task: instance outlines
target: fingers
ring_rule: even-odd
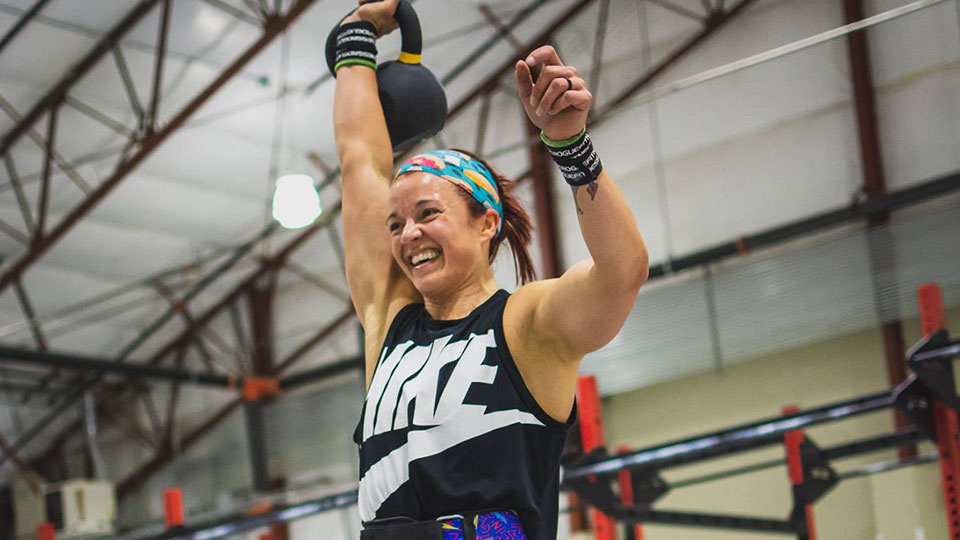
[[[583,111],[589,110],[592,102],[592,94],[585,88],[578,90],[573,90],[565,92],[553,103],[548,111],[548,115],[554,115],[570,107]]]
[[[572,77],[570,78],[556,78],[550,85],[543,97],[538,103],[536,113],[538,115],[542,115],[550,111],[557,111],[562,110],[565,106],[557,108],[556,102],[561,100],[567,94],[586,89],[584,81],[578,77]]]
[[[527,103],[529,102],[533,91],[533,81],[530,66],[524,61],[518,60],[515,66],[515,77],[520,98],[522,102]]]
[[[579,76],[576,68],[569,66],[559,66],[554,65],[545,67],[536,82],[533,88],[532,94],[529,101],[531,106],[538,107],[547,91],[556,84],[561,92],[566,89],[567,85],[565,78],[573,78]]]
[[[536,49],[529,54],[526,61],[529,66],[533,66],[539,63],[543,63],[547,66],[562,65],[555,49],[549,45],[545,45]]]

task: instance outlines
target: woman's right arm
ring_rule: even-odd
[[[370,67],[350,65],[339,68],[337,73],[334,104],[334,133],[341,169],[343,188],[342,210],[347,280],[353,304],[367,337],[367,359],[376,358],[390,319],[404,305],[418,300],[418,293],[393,260],[387,226],[389,183],[393,167],[392,150],[378,94],[376,74]],[[381,10],[388,10],[390,18],[396,7],[396,0],[388,0],[381,3],[365,5],[344,22],[363,19],[376,23],[375,17],[382,16]]]

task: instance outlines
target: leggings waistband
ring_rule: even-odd
[[[411,520],[406,521],[402,518],[391,518],[365,523],[365,528],[361,533],[361,540],[528,540],[517,513],[511,510],[462,515],[444,516],[433,521],[418,522]]]

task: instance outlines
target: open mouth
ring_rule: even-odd
[[[438,249],[425,249],[427,250],[420,251],[408,257],[408,262],[412,268],[420,267],[440,257],[442,251]]]

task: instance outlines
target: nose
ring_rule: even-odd
[[[401,235],[401,241],[404,243],[408,243],[418,239],[422,236],[422,232],[418,223],[412,219],[408,219],[405,223]]]

